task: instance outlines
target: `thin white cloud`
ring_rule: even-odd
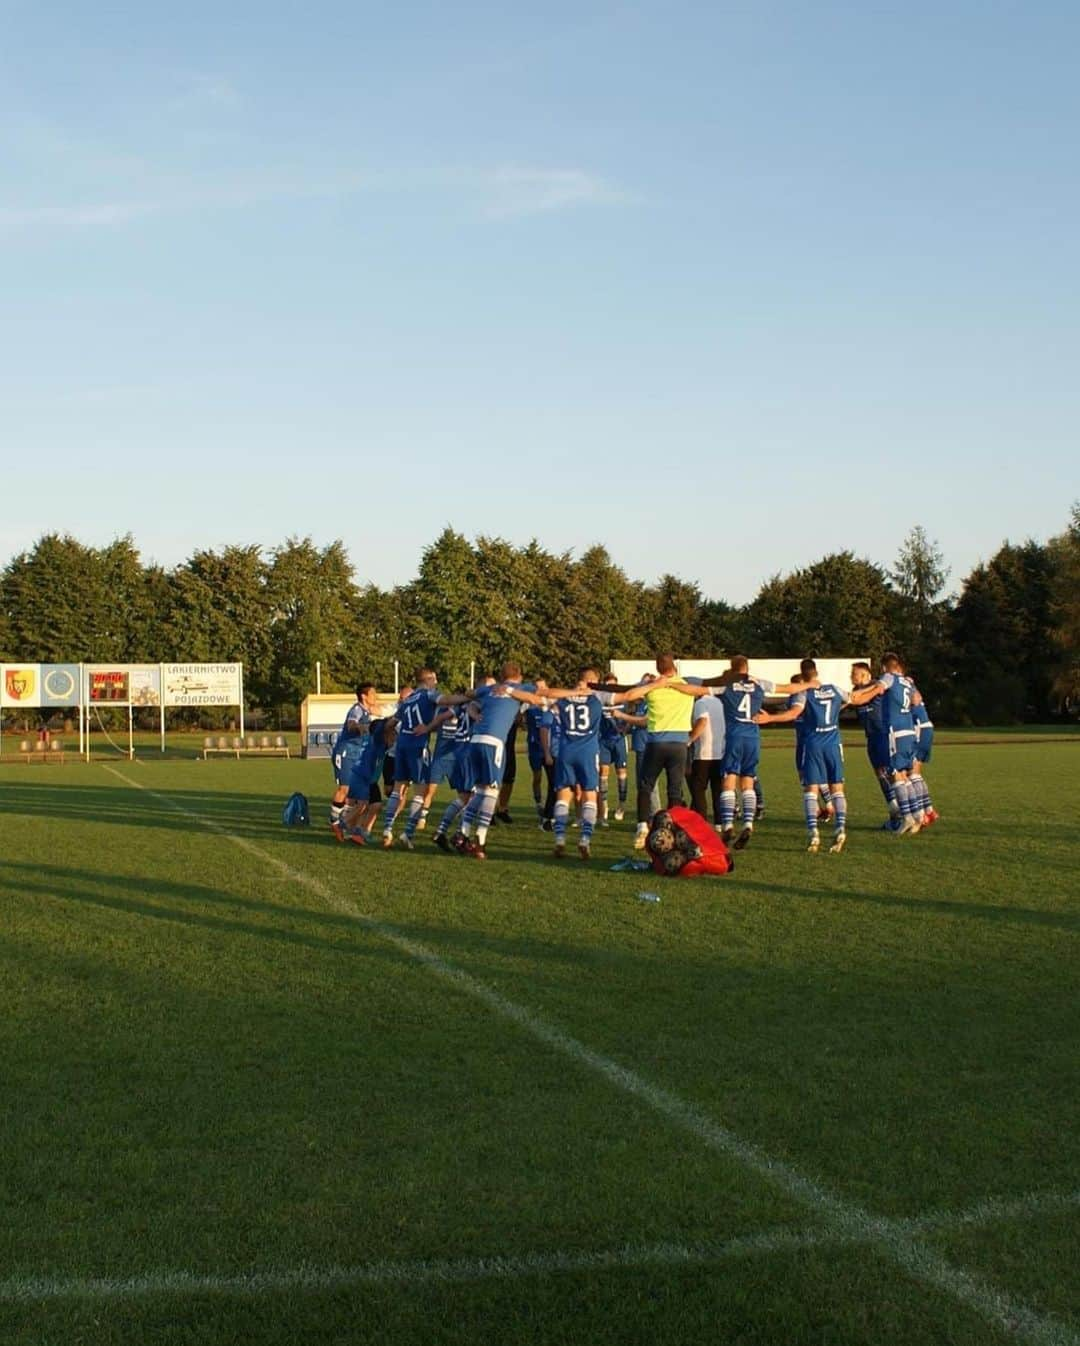
[[[244,181],[215,185],[175,181],[133,199],[49,205],[0,207],[0,234],[50,226],[61,229],[100,228],[123,225],[148,216],[242,209],[277,201],[326,198],[354,192],[365,185],[357,175],[348,175],[336,180],[322,181],[284,178]]]
[[[87,203],[66,206],[0,207],[0,232],[51,225],[69,228],[88,226],[105,226],[125,223],[133,219],[153,213],[158,207],[147,201]]]
[[[491,216],[501,217],[551,212],[580,207],[626,203],[631,199],[628,194],[604,178],[580,169],[546,169],[515,166],[503,166],[486,175],[484,185],[489,195],[486,213]]]
[[[386,195],[420,193],[464,197],[486,218],[508,218],[627,203],[637,199],[602,176],[579,168],[546,168],[509,164],[486,170],[399,166],[375,173],[336,172],[328,161],[325,175],[313,174],[311,164],[268,173],[251,172],[237,176],[163,171],[163,158],[115,152],[111,147],[64,136],[48,128],[30,127],[17,136],[0,134],[25,160],[47,165],[46,180],[52,180],[56,195],[52,201],[0,198],[0,238],[41,230],[102,230],[122,227],[146,218],[249,208],[284,201],[350,196],[362,192]],[[209,99],[231,99],[232,86],[216,77],[200,76],[191,87]]]

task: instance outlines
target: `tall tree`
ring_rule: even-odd
[[[644,590],[643,619],[644,644],[650,653],[665,651],[692,658],[710,652],[705,647],[711,630],[706,617],[706,605],[699,586],[671,574],[663,574],[655,585]]]
[[[93,660],[110,657],[110,651],[100,649],[98,629],[102,619],[101,573],[96,552],[68,535],[44,534],[30,550],[14,556],[5,567],[0,584],[0,598],[8,631],[7,642],[13,658],[51,662]]]
[[[171,601],[165,623],[162,659],[208,662],[242,661],[244,665],[245,684],[256,700],[263,700],[267,694],[272,664],[272,650],[267,591],[268,567],[257,545],[227,546],[220,551],[198,550],[171,575]]]
[[[1051,540],[1049,546],[1054,568],[1051,584],[1051,635],[1057,655],[1053,672],[1053,694],[1058,704],[1075,714],[1080,708],[1080,502],[1074,502],[1070,522],[1064,534]]]
[[[965,581],[950,622],[955,664],[954,713],[975,723],[1010,723],[1042,718],[1050,712],[1052,672],[1056,654],[1052,631],[1051,596],[1054,562],[1048,548],[1030,540],[1018,546],[1006,542],[989,562],[976,568]]]
[[[316,685],[316,664],[321,662],[326,685],[347,688],[355,675],[354,654],[358,597],[351,564],[340,539],[320,549],[308,538],[292,539],[272,550],[267,579],[267,610],[273,647],[267,693],[270,705],[297,705]]]
[[[484,637],[486,614],[477,585],[478,569],[475,551],[466,538],[448,527],[423,553],[417,578],[400,595],[408,614],[407,631],[399,632],[410,649],[422,651],[418,658],[435,668],[446,683],[456,685],[464,683]]]
[[[920,689],[931,705],[937,704],[939,697],[947,694],[951,669],[951,656],[948,643],[949,604],[942,594],[949,572],[937,542],[930,541],[922,525],[916,525],[905,540],[890,575],[897,594],[895,642],[901,651],[909,668],[916,674]]]
[[[748,652],[773,657],[788,655],[837,656],[878,653],[893,643],[895,596],[882,569],[868,560],[857,558],[849,550],[825,557],[804,569],[768,580],[746,611],[744,631]]]

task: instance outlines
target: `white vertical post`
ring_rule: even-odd
[[[240,727],[240,733],[242,739],[245,732],[244,707],[243,667],[241,663],[239,666],[239,689],[240,705],[239,709]]]
[[[81,691],[85,721],[85,761],[90,762],[91,756],[89,714],[89,675],[83,664],[81,677],[82,687]]]
[[[129,756],[129,760],[134,760],[133,737],[133,709],[130,700],[127,707],[128,715]]]
[[[470,681],[469,686],[471,688],[476,686],[476,663],[473,659],[470,664]]]
[[[316,661],[316,694],[321,696],[321,661]]]
[[[394,690],[395,698],[398,694],[399,688],[399,662],[396,658],[394,661]]]

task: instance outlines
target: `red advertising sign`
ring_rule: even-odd
[[[89,674],[89,702],[94,703],[111,702],[126,703],[129,699],[129,672],[123,669],[101,671],[92,669]]]

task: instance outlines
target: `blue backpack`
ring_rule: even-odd
[[[308,802],[304,794],[298,791],[292,794],[284,805],[282,812],[282,822],[288,826],[310,824],[310,815]]]

